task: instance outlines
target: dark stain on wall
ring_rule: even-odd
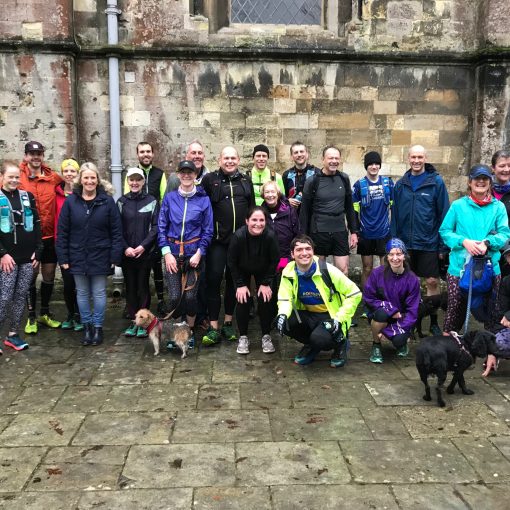
[[[259,92],[260,96],[265,97],[270,97],[273,86],[273,79],[271,74],[262,66],[258,74],[259,81],[260,87]]]
[[[213,70],[212,66],[207,66],[206,70],[198,77],[198,92],[200,96],[205,97],[213,97],[221,93],[221,84],[219,74],[219,72]]]
[[[319,72],[312,72],[310,76],[305,80],[305,84],[311,86],[324,86],[324,80],[322,74],[322,70],[317,71]]]
[[[293,84],[293,74],[285,69],[281,69],[280,72],[280,84]]]

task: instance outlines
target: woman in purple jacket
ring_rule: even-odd
[[[189,348],[194,348],[194,327],[197,310],[197,294],[201,260],[205,255],[213,234],[213,220],[211,204],[207,195],[201,187],[197,188],[194,183],[198,173],[193,162],[188,160],[180,161],[177,173],[181,184],[177,189],[166,194],[162,202],[158,225],[158,240],[165,263],[166,272],[165,276],[168,292],[170,310],[175,317],[185,313],[187,317],[187,322],[193,333],[189,343]],[[174,348],[173,342],[169,342],[166,346],[170,349]]]
[[[276,182],[274,181],[268,181],[262,187],[261,192],[261,196],[264,200],[262,206],[271,220],[269,224],[273,229],[277,236],[281,258],[276,271],[280,273],[290,260],[290,244],[293,239],[302,232],[298,214],[296,208],[291,207],[286,198],[282,195]]]
[[[363,299],[369,312],[368,316],[370,320],[373,339],[373,344],[370,357],[371,363],[383,363],[383,358],[381,348],[381,341],[383,337],[389,340],[397,350],[397,357],[404,358],[408,355],[409,350],[407,344],[411,330],[417,319],[420,300],[420,285],[418,277],[409,269],[406,246],[399,238],[391,238],[386,245],[386,252],[385,263],[372,271],[368,278],[363,291]]]

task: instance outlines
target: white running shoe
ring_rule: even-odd
[[[237,353],[240,354],[249,354],[249,340],[247,336],[244,335],[239,337],[239,339],[237,349]]]
[[[275,348],[272,342],[271,335],[267,334],[262,337],[262,349],[263,353],[273,353],[275,352]]]

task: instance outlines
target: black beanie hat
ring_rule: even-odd
[[[377,164],[381,165],[382,164],[381,157],[379,153],[375,151],[371,151],[366,154],[364,158],[364,166],[366,170],[370,164]]]
[[[269,150],[267,146],[263,144],[259,144],[255,146],[253,150],[252,157],[254,157],[257,152],[265,152],[268,156],[269,158]]]

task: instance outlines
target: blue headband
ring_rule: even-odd
[[[407,254],[407,249],[403,241],[397,238],[392,238],[387,242],[386,247],[386,253],[388,253],[393,249],[399,249],[405,254]]]

